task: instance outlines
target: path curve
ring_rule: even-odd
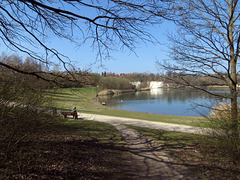
[[[128,144],[128,149],[132,156],[134,162],[131,162],[134,164],[135,168],[134,174],[129,173],[129,179],[146,180],[196,180],[201,179],[196,176],[187,168],[182,164],[181,164],[172,158],[170,158],[168,154],[157,144],[155,142],[148,139],[135,130],[134,130],[123,125],[118,124],[114,124],[115,128],[116,127],[126,140]]]
[[[139,120],[135,119],[114,117],[112,116],[97,115],[85,114],[81,114],[80,117],[87,120],[91,120],[103,122],[111,124],[120,132],[127,142],[128,144],[129,153],[131,153],[133,160],[132,159],[134,165],[128,173],[129,179],[146,180],[197,180],[202,179],[196,176],[185,166],[169,156],[167,152],[164,151],[160,145],[142,135],[137,131],[133,129],[127,127],[122,124],[132,125],[136,126],[145,127],[156,129],[160,129],[176,131],[194,133],[199,134],[200,132],[198,128],[193,127],[189,126],[177,125],[165,123],[161,123]]]
[[[102,115],[90,114],[83,113],[79,114],[79,117],[84,119],[91,120],[108,123],[113,124],[123,124],[141,127],[144,127],[152,129],[160,129],[168,131],[182,132],[186,133],[199,134],[205,134],[205,133],[210,131],[210,129],[206,128],[200,128],[191,126],[174,124],[169,123],[157,122],[150,121],[144,120],[135,119],[131,118],[126,118],[111,116]]]

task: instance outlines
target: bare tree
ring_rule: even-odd
[[[64,68],[70,73],[67,69],[72,69],[71,61],[62,53],[57,51],[54,47],[50,47],[45,43],[49,36],[53,35],[59,38],[63,38],[79,45],[83,44],[90,40],[92,47],[97,49],[98,54],[97,58],[101,60],[110,56],[110,51],[125,47],[134,50],[134,44],[140,41],[154,41],[153,37],[145,30],[147,24],[159,23],[159,18],[154,15],[164,16],[168,5],[167,2],[147,0],[149,1],[137,0],[126,1],[118,0],[106,0],[100,1],[96,0],[90,1],[80,0],[57,0],[37,1],[19,0],[17,1],[1,1],[0,6],[0,38],[4,44],[13,50],[25,53],[32,58],[46,64],[46,66],[52,66],[51,57],[53,56],[58,59]],[[15,67],[7,65],[3,62],[0,62],[0,65],[24,73],[37,76],[39,78],[45,79],[40,72],[25,72],[17,70]],[[39,50],[44,53],[39,54]]]
[[[174,6],[179,10],[171,14],[171,17],[175,22],[178,27],[177,34],[170,36],[171,44],[170,56],[172,61],[168,62],[167,65],[159,62],[159,66],[162,66],[165,70],[172,71],[178,74],[178,83],[195,88],[216,96],[230,100],[230,134],[234,142],[239,142],[239,127],[240,129],[238,110],[238,91],[237,87],[238,79],[238,63],[240,39],[240,5],[238,0],[183,0],[177,2],[180,4]],[[194,85],[194,84],[187,80],[188,74],[217,79],[217,81],[207,84],[207,86],[226,85],[229,89],[230,94],[219,95],[221,94],[215,94],[204,87]]]

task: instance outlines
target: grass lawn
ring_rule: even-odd
[[[142,113],[129,111],[119,110],[100,105],[100,104],[93,100],[96,96],[99,90],[96,88],[78,88],[74,89],[59,89],[55,90],[55,93],[53,90],[49,91],[49,96],[53,101],[52,107],[53,106],[54,106],[60,109],[64,109],[69,110],[76,106],[78,111],[79,112],[106,115],[132,118],[145,120],[156,121],[171,123],[188,125],[195,126],[206,127],[207,120],[201,117],[176,116],[168,115],[163,115],[146,113]]]

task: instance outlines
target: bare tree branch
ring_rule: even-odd
[[[105,58],[109,58],[112,50],[116,50],[125,47],[134,52],[135,44],[139,42],[158,42],[146,29],[147,25],[155,24],[161,22],[160,18],[165,16],[170,3],[159,1],[142,1],[128,1],[108,0],[100,1],[96,0],[90,1],[68,0],[49,0],[45,1],[27,0],[19,0],[17,1],[2,1],[0,5],[0,18],[1,28],[0,26],[1,40],[10,48],[25,53],[29,56],[50,66],[55,63],[49,58],[53,56],[59,61],[68,73],[72,73],[68,69],[69,65],[71,68],[71,61],[60,52],[53,47],[49,47],[44,41],[52,32],[57,37],[66,39],[79,45],[92,41],[92,47],[97,49],[98,58],[101,62]],[[36,52],[39,48],[43,49],[42,54]]]

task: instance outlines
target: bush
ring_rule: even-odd
[[[6,175],[7,176],[9,168],[8,165],[10,164],[12,156],[11,154],[21,154],[21,150],[17,147],[27,138],[31,138],[34,137],[36,132],[49,125],[55,123],[59,122],[62,118],[55,117],[46,109],[40,107],[49,100],[45,98],[45,94],[43,90],[35,88],[29,83],[25,83],[20,78],[17,82],[15,81],[11,81],[11,77],[10,79],[0,83],[0,145],[0,175],[1,173],[0,179]],[[20,164],[24,163],[21,159],[21,155],[16,163]]]
[[[235,123],[231,118],[230,104],[228,103],[220,103],[214,107],[214,110],[212,110],[209,119],[209,127],[214,130],[209,131],[209,134],[214,138],[209,138],[208,140],[210,144],[215,144],[217,148],[216,152],[220,153],[224,156],[228,156],[235,163],[240,163],[240,133],[238,130],[238,136],[237,138],[234,134],[235,127],[232,126],[236,124]],[[238,120],[238,128],[240,125],[240,117]]]
[[[101,77],[100,82],[99,80],[99,85],[101,89],[134,89],[134,86],[131,84],[130,83],[128,79],[121,77]]]

